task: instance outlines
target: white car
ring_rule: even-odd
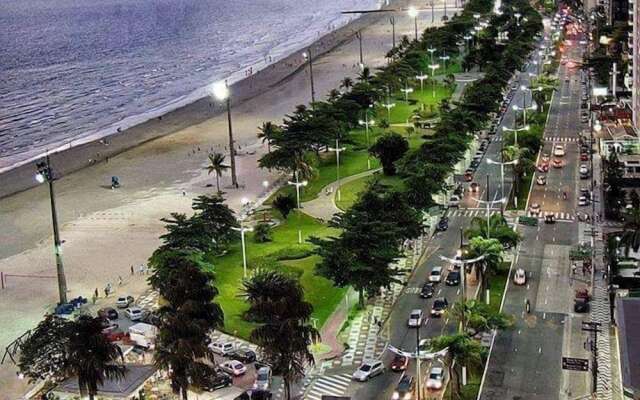
[[[411,311],[411,312],[407,323],[409,327],[417,327],[422,325],[422,319],[423,315],[422,310],[418,309],[415,309]]]
[[[121,296],[117,298],[116,303],[117,308],[126,308],[133,304],[135,299],[131,296]]]
[[[354,380],[363,382],[368,380],[384,372],[384,364],[380,361],[364,361],[357,370],[353,373],[352,378]]]
[[[429,282],[436,283],[437,283],[441,282],[442,276],[442,272],[443,268],[440,266],[435,266],[430,273],[429,278]]]
[[[142,309],[138,307],[130,307],[132,308],[127,308],[125,311],[125,315],[132,321],[138,321],[140,320],[144,317],[144,313]]]
[[[543,175],[538,175],[536,179],[536,183],[539,185],[546,185],[547,180],[545,176]]]
[[[515,285],[524,285],[526,282],[526,273],[523,268],[519,268],[515,271],[513,279]]]
[[[222,370],[234,376],[239,376],[245,374],[247,370],[246,366],[242,362],[235,360],[231,360],[221,363],[219,366]]]
[[[556,145],[554,148],[553,153],[553,155],[557,157],[561,157],[565,155],[565,151],[564,146],[560,145]]]
[[[539,204],[537,203],[533,203],[529,208],[529,212],[531,216],[539,216],[541,212],[541,209]]]
[[[448,206],[451,207],[458,207],[460,202],[460,197],[456,195],[451,196],[451,197],[448,202]]]
[[[443,368],[439,367],[432,367],[429,373],[428,378],[426,384],[427,389],[440,390],[443,386],[444,376],[444,372]]]
[[[235,348],[234,344],[231,342],[225,342],[217,341],[219,342],[214,342],[210,343],[208,347],[215,353],[220,355],[225,356],[231,353]]]
[[[589,171],[588,167],[586,165],[582,164],[579,168],[579,173],[582,175],[588,175]]]
[[[269,390],[271,384],[272,374],[270,366],[265,366],[258,369],[255,382],[254,383],[253,388],[259,390]]]
[[[578,202],[578,206],[587,206],[589,203],[587,197],[583,195],[584,196],[580,196]]]

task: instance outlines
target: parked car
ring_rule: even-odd
[[[563,157],[565,154],[565,150],[563,145],[556,145],[555,147],[554,145],[553,155],[557,157]]]
[[[245,374],[247,370],[246,366],[242,362],[235,360],[229,360],[224,362],[219,365],[220,369],[234,376],[239,376]]]
[[[440,298],[435,299],[432,307],[431,314],[432,317],[441,317],[444,313],[445,311],[448,307],[448,302],[446,298],[442,297]]]
[[[456,195],[452,195],[454,196],[451,196],[448,202],[448,206],[451,207],[458,207],[460,202],[460,197]]]
[[[114,320],[118,319],[118,314],[117,310],[111,307],[106,307],[99,309],[97,315],[100,317],[105,319]]]
[[[133,304],[134,300],[133,296],[121,296],[117,298],[116,302],[116,306],[119,308],[126,308]]]
[[[125,310],[125,315],[132,321],[139,321],[143,318],[144,314],[144,312],[141,308],[137,307],[130,307]]]
[[[263,367],[258,369],[255,381],[253,387],[254,389],[265,390],[269,390],[271,384],[272,376],[272,372],[270,367]]]
[[[449,218],[445,216],[439,220],[439,221],[436,227],[436,230],[439,231],[446,231],[448,228]]]
[[[418,309],[413,309],[410,313],[407,323],[408,327],[417,327],[422,325],[423,319],[423,315],[422,310]]]
[[[205,376],[205,380],[202,385],[202,390],[209,392],[212,392],[218,389],[230,386],[233,382],[231,376],[225,372],[217,368],[215,372],[216,373]]]
[[[574,300],[574,312],[579,313],[585,313],[589,312],[589,304],[588,300],[581,298],[577,298],[575,299]]]
[[[357,370],[353,373],[352,378],[354,380],[363,382],[383,373],[384,371],[384,367],[382,361],[376,360],[374,361],[364,361]]]
[[[526,283],[526,274],[523,268],[517,268],[514,274],[513,280],[514,284],[519,285],[525,285]]]
[[[233,350],[227,354],[228,357],[245,363],[251,363],[256,361],[256,353],[249,349],[237,349]]]
[[[463,178],[465,182],[471,182],[473,179],[473,172],[475,172],[471,169],[467,169],[464,174]]]
[[[427,389],[439,390],[443,387],[444,375],[444,369],[441,367],[432,367],[429,373],[426,385]]]
[[[430,298],[433,296],[434,292],[434,287],[433,283],[424,283],[422,287],[420,294],[421,299],[422,298]]]
[[[579,171],[580,177],[581,179],[585,179],[589,177],[589,170],[587,166],[583,164],[581,166],[580,164]]]
[[[234,344],[231,342],[226,342],[218,341],[216,342],[211,343],[207,346],[215,353],[224,356],[226,356],[233,352],[235,348]]]
[[[589,156],[588,153],[581,153],[580,156],[580,161],[587,161],[589,160]]]
[[[544,222],[547,224],[551,224],[555,223],[555,215],[551,213],[547,214],[546,214],[544,218]]]
[[[554,168],[562,168],[564,164],[562,160],[558,159],[554,159],[552,164]]]
[[[578,206],[586,206],[590,203],[589,202],[586,196],[582,195],[581,195],[578,200]]]
[[[392,396],[392,399],[395,400],[399,399],[406,400],[412,399],[414,394],[415,388],[415,382],[413,376],[409,375],[405,373],[401,378],[396,387]]]
[[[253,389],[249,389],[244,392],[239,396],[234,398],[234,400],[271,400],[273,396],[271,392],[267,390],[267,391]]]
[[[538,185],[546,185],[547,181],[547,180],[546,176],[542,175],[538,175],[536,179],[537,186]]]
[[[407,366],[408,366],[409,358],[405,356],[398,354],[396,354],[393,359],[390,365],[390,369],[395,372],[398,372],[406,370]]]
[[[437,283],[441,282],[442,276],[442,269],[444,269],[440,266],[435,266],[430,273],[429,278],[429,282]]]
[[[529,212],[531,216],[539,216],[541,212],[541,208],[539,204],[537,203],[532,203],[529,208]]]
[[[477,193],[479,190],[479,184],[476,182],[471,182],[469,186],[469,190],[473,193]]]
[[[456,270],[449,272],[446,279],[445,280],[445,284],[449,286],[456,286],[460,284],[460,282],[461,276],[460,271]]]

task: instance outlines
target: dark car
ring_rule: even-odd
[[[239,396],[234,399],[235,400],[268,400],[272,399],[272,395],[270,391],[256,390],[252,389],[246,391]]]
[[[550,224],[555,223],[555,216],[552,214],[547,214],[546,216],[545,214],[544,221],[545,223]]]
[[[430,298],[433,296],[434,292],[434,287],[433,283],[425,283],[422,288],[420,293],[420,297],[423,298]]]
[[[141,320],[141,322],[156,326],[159,326],[160,322],[160,318],[158,314],[157,313],[152,311],[145,314]]]
[[[98,316],[104,319],[114,320],[118,319],[118,311],[111,307],[107,307],[99,310],[97,314],[98,314]]]
[[[254,351],[247,349],[237,349],[228,354],[228,357],[232,359],[237,360],[245,364],[255,362],[256,360],[256,354]]]
[[[443,296],[442,298],[438,298],[434,301],[431,312],[431,316],[434,317],[441,317],[444,313],[448,306],[448,301]]]
[[[392,398],[395,399],[399,399],[412,398],[415,387],[415,381],[413,376],[405,374],[401,378],[397,385]]]
[[[218,389],[230,386],[233,382],[231,376],[223,371],[217,369],[215,374],[208,375],[205,381],[202,386],[202,390],[212,392]]]
[[[445,231],[448,229],[448,225],[449,221],[448,217],[442,217],[439,221],[436,227],[436,230],[439,231]]]
[[[397,372],[406,370],[409,361],[408,357],[402,355],[396,354],[390,365],[390,369],[393,371]]]
[[[456,286],[460,284],[461,275],[459,271],[455,270],[454,271],[450,271],[445,280],[445,284],[449,286]]]
[[[585,313],[589,312],[589,301],[583,298],[576,298],[574,301],[574,312],[579,313]]]

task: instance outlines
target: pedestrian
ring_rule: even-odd
[[[572,275],[575,276],[576,272],[576,268],[577,268],[575,264],[572,264]]]
[[[108,297],[109,293],[109,290],[107,286],[104,288],[105,298]]]
[[[183,197],[186,196],[186,191],[183,190],[182,193]]]
[[[131,273],[132,277],[134,274],[134,267],[132,264],[130,268]]]
[[[377,316],[374,316],[374,321],[375,325],[378,325],[379,321]]]
[[[142,263],[139,267],[139,273],[140,275],[144,275],[144,266]]]
[[[122,286],[123,282],[123,278],[120,276],[118,276],[118,286]]]
[[[98,288],[95,288],[94,295],[97,299],[99,293],[98,291]]]
[[[586,275],[586,265],[583,264],[582,269],[583,276],[584,275]]]

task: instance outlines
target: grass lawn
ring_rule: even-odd
[[[380,172],[372,176],[363,177],[347,183],[341,186],[341,200],[339,201],[335,199],[336,204],[341,210],[345,210],[352,206],[357,200],[360,194],[367,186],[371,182],[378,178],[381,183],[394,187],[401,188],[403,184],[402,180],[397,176],[390,177],[386,176]]]
[[[502,301],[502,298],[507,281],[510,263],[503,263],[503,268],[495,275],[491,278],[489,282],[490,298],[490,308],[498,312]]]
[[[441,84],[435,85],[435,97],[431,85],[425,83],[424,90],[420,91],[419,87],[414,88],[414,92],[409,95],[410,103],[406,103],[404,95],[400,92],[392,97],[391,102],[396,104],[391,110],[389,115],[386,108],[382,107],[378,107],[376,111],[378,119],[390,119],[390,124],[407,123],[408,119],[415,109],[419,109],[422,103],[428,111],[432,105],[434,111],[437,111],[437,105],[439,105],[442,99],[449,99],[455,89],[451,89]],[[410,104],[412,99],[417,103]]]
[[[213,271],[216,277],[215,284],[219,291],[216,301],[220,303],[225,315],[225,322],[224,331],[242,338],[248,338],[254,325],[242,319],[242,314],[249,306],[239,296],[243,275],[241,247],[239,241],[230,247],[228,254],[220,257],[209,257],[208,261],[213,264]],[[246,239],[246,247],[249,270],[266,257],[282,250],[309,250],[313,247],[303,241],[312,235],[322,237],[337,233],[337,231],[302,213],[292,212],[286,222],[272,230],[272,241],[265,243],[255,243],[250,233]],[[317,326],[321,327],[341,299],[346,289],[336,288],[327,280],[314,274],[314,267],[318,261],[317,256],[309,256],[295,260],[280,261],[285,270],[299,276],[307,301],[311,302],[314,308],[313,318],[318,319]],[[298,229],[302,230],[303,244],[297,244]]]

